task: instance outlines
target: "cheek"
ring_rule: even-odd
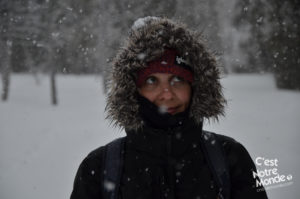
[[[190,86],[185,87],[187,88],[181,90],[178,94],[178,97],[179,99],[186,108],[189,104],[191,99],[191,90]]]
[[[145,89],[141,88],[138,89],[139,94],[147,99],[152,102],[154,102],[156,94],[154,93],[156,92],[150,92]]]

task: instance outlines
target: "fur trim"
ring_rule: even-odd
[[[108,119],[117,126],[129,129],[138,129],[142,127],[143,122],[138,112],[139,106],[137,99],[138,92],[135,83],[135,76],[138,70],[146,67],[146,63],[160,57],[166,48],[174,49],[185,59],[190,63],[194,74],[194,80],[192,86],[193,94],[190,109],[190,117],[199,125],[203,120],[212,118],[218,120],[219,115],[224,115],[224,105],[227,103],[223,96],[222,89],[220,82],[220,75],[214,55],[209,52],[206,48],[200,34],[190,31],[183,25],[165,18],[154,18],[154,19],[146,21],[144,25],[137,28],[132,28],[128,38],[123,46],[119,51],[114,59],[113,64],[110,88],[108,93],[106,110]]]

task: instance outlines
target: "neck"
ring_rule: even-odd
[[[147,99],[141,96],[139,96],[140,110],[140,114],[146,126],[149,126],[156,129],[167,129],[178,128],[184,125],[189,119],[189,112],[190,111],[186,110],[183,112],[178,113],[174,115],[172,115],[168,113],[160,113],[158,107]]]

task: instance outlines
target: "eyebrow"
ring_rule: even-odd
[[[178,77],[182,79],[183,79],[183,78],[175,74],[167,73],[165,73],[169,75],[167,79],[168,83],[169,82],[175,77]],[[146,79],[151,78],[149,77],[153,77],[157,79],[158,81],[160,78],[154,74],[150,74]]]

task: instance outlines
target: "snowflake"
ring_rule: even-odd
[[[159,20],[159,17],[149,16],[146,17],[137,19],[134,23],[132,27],[133,30],[135,30],[139,29],[144,26],[145,26],[147,22],[155,20]]]

